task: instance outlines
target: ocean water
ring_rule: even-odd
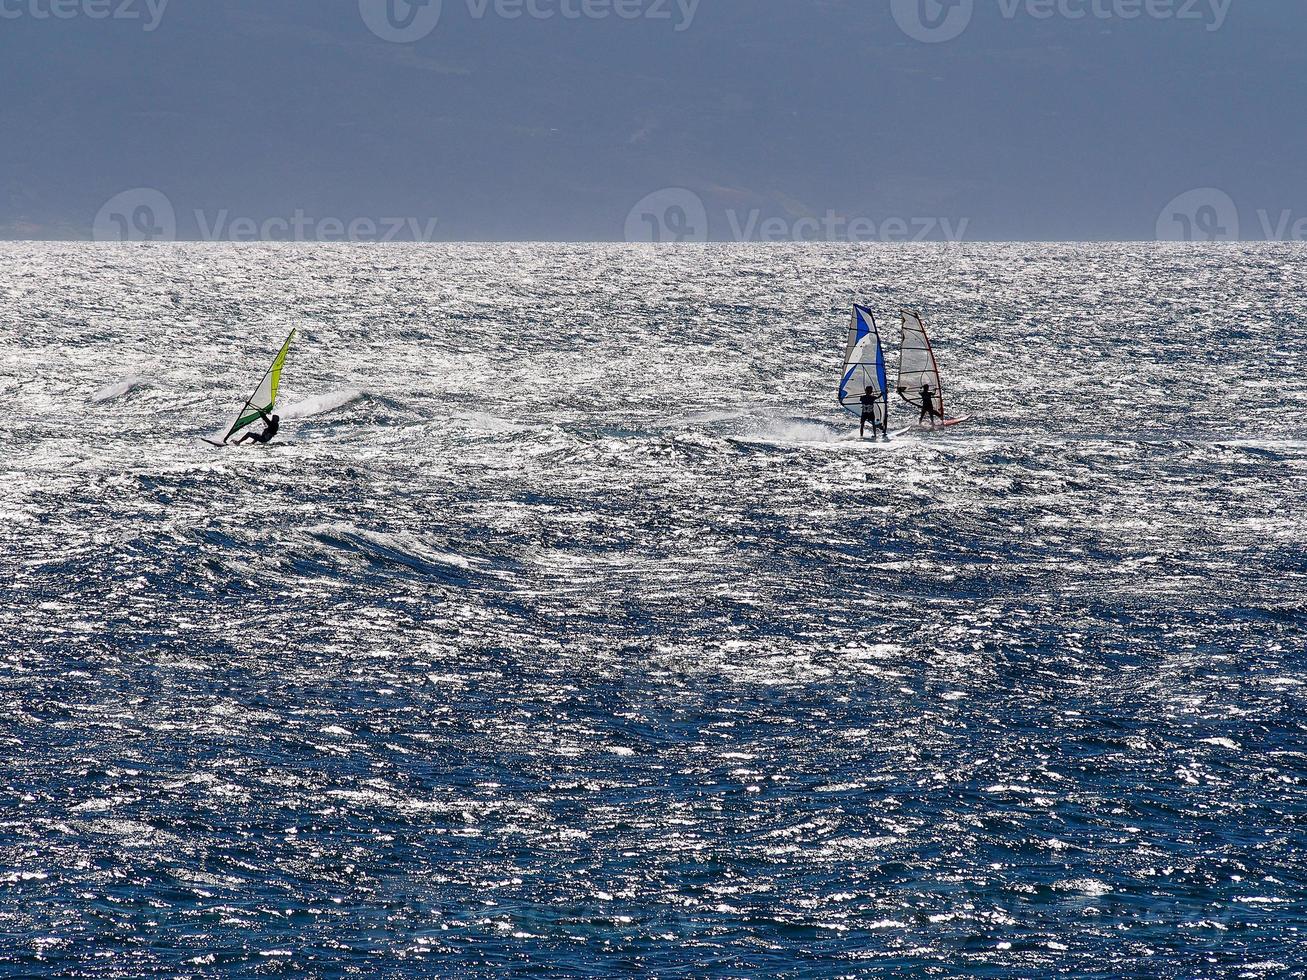
[[[1307,761],[1303,712],[1307,626],[1307,252],[1296,246],[264,246],[0,245],[0,976],[583,976],[1300,977],[1307,962]],[[870,303],[892,338],[901,305],[920,309],[935,338],[951,411],[975,416],[959,429],[862,445],[832,399],[852,300]],[[284,446],[220,451],[198,441],[228,423],[292,325],[302,330],[283,377]]]

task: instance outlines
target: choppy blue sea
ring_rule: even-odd
[[[0,976],[115,977],[585,976],[1292,977],[1307,964],[1307,657],[1307,251],[1295,246],[268,246],[0,245]],[[975,419],[946,433],[862,445],[834,400],[851,301],[875,308],[891,345],[900,306],[919,309],[935,340],[950,410]],[[301,328],[283,377],[283,446],[224,452],[198,441],[229,423],[292,325]]]

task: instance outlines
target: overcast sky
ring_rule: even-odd
[[[587,239],[1150,239],[1156,237],[1307,237],[1307,5],[1300,0],[817,0],[434,0],[416,7],[405,0],[0,0],[0,237]]]

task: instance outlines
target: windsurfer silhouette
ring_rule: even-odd
[[[929,383],[924,383],[921,389],[922,406],[918,424],[925,421],[929,418],[932,429],[936,426],[935,418],[939,418],[943,422],[943,417],[936,409],[934,403],[935,395]]]
[[[248,441],[252,441],[261,444],[267,444],[274,438],[279,430],[280,419],[278,415],[269,415],[261,409],[257,409],[265,425],[265,430],[261,433],[247,432],[242,438],[237,441],[236,445],[242,445]]]
[[[878,427],[883,435],[888,439],[887,426],[887,420],[878,423],[876,419],[877,407],[881,400],[881,396],[876,393],[874,387],[868,386],[860,400],[862,406],[860,430],[860,438],[865,438],[865,430],[867,423],[871,422],[874,439]]]

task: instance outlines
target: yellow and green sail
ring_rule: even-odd
[[[257,388],[240,412],[236,421],[224,438],[224,442],[246,427],[261,420],[261,413],[270,413],[275,405],[280,383],[281,375],[290,346],[297,332],[293,329]]]

